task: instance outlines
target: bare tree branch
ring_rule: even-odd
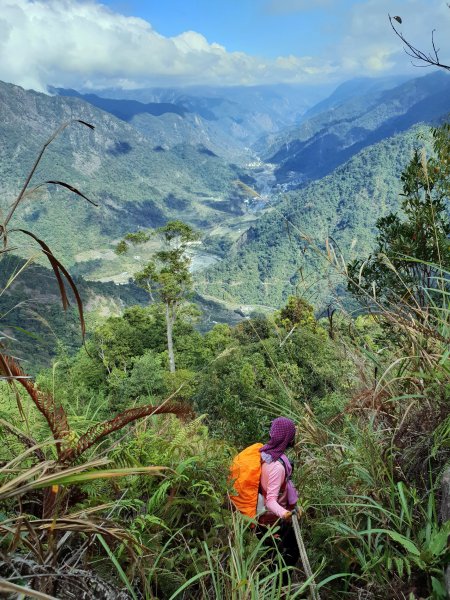
[[[413,65],[417,67],[426,67],[433,66],[450,71],[450,66],[440,62],[439,51],[436,47],[434,36],[435,30],[432,31],[431,37],[433,52],[428,54],[416,47],[404,37],[403,33],[398,30],[393,21],[394,19],[400,23],[399,17],[392,17],[388,15],[391,26],[393,30],[405,46],[405,53],[414,60],[425,64],[416,64],[412,62]]]

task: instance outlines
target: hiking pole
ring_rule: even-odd
[[[320,596],[318,591],[316,585],[304,544],[297,515],[296,512],[292,512],[292,522],[297,543],[299,549],[300,555],[302,562],[304,571],[306,576],[310,581],[309,587],[310,587],[311,596],[312,600],[320,600]]]

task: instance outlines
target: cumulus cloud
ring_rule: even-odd
[[[374,75],[403,71],[409,66],[400,41],[394,35],[387,20],[388,10],[402,16],[404,34],[421,48],[429,47],[431,29],[437,28],[437,36],[443,57],[450,57],[450,12],[444,0],[429,0],[425,12],[422,0],[397,0],[397,5],[391,0],[367,0],[355,3],[347,13],[341,14],[342,36],[340,43],[327,50],[325,33],[323,54],[319,57],[289,55],[271,59],[249,55],[243,52],[230,52],[222,45],[208,40],[199,32],[187,31],[173,37],[162,36],[145,20],[115,12],[95,0],[0,0],[0,79],[43,91],[47,85],[81,88],[121,87],[130,88],[171,85],[177,86],[203,84],[220,85],[248,85],[266,83],[316,83],[347,78],[357,75]],[[301,10],[307,3],[303,0],[276,0],[280,9]],[[314,6],[341,6],[341,0],[316,0]],[[265,6],[276,5],[271,0]]]
[[[17,83],[25,87],[43,90],[47,84],[79,87],[97,86],[139,87],[153,85],[169,85],[214,84],[219,85],[269,83],[277,81],[300,82],[311,77],[311,72],[324,75],[334,70],[326,61],[305,57],[287,57],[276,60],[267,60],[239,52],[228,52],[221,44],[209,42],[200,32],[188,31],[173,37],[164,37],[152,28],[151,24],[143,19],[121,15],[92,0],[0,0],[0,79]]]

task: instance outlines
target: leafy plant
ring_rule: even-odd
[[[416,150],[412,159],[402,174],[403,196],[401,207],[406,218],[402,220],[397,213],[391,213],[377,221],[378,234],[376,251],[365,260],[355,260],[349,266],[349,289],[359,295],[368,294],[382,301],[394,302],[399,305],[409,305],[411,311],[416,303],[420,310],[440,300],[435,291],[445,288],[445,283],[440,276],[440,270],[450,268],[450,246],[448,240],[450,233],[450,222],[447,216],[447,200],[450,182],[450,172],[447,163],[447,158],[450,146],[450,125],[446,124],[433,130],[434,146],[434,155],[427,159],[424,153]]]

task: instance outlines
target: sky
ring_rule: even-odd
[[[430,50],[433,28],[442,59],[450,60],[450,9],[444,0],[102,0],[0,0],[0,79],[42,92],[50,85],[93,90],[112,87],[128,89],[158,86],[223,85],[248,85],[290,83],[309,85],[335,83],[358,76],[380,76],[410,72],[422,75],[424,69],[414,69],[389,24],[388,14],[402,16],[400,31],[421,49]]]

